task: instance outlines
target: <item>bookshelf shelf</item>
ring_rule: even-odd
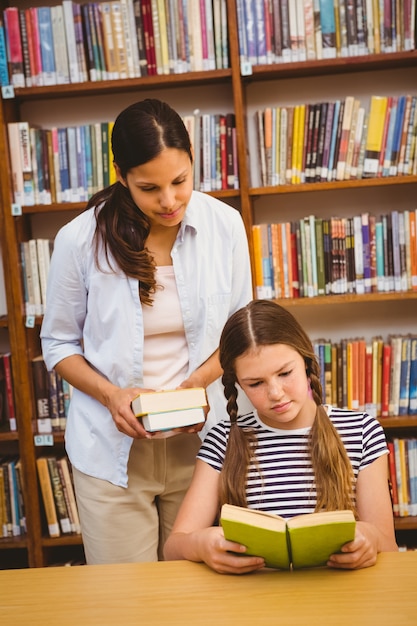
[[[354,57],[343,57],[310,61],[285,63],[270,65],[256,65],[252,67],[252,73],[244,76],[242,80],[246,83],[262,80],[271,80],[287,78],[299,78],[315,76],[355,73],[363,71],[374,71],[405,67],[411,67],[417,65],[417,50],[410,51],[358,56]]]
[[[417,416],[400,416],[396,417],[388,417],[378,418],[385,431],[391,430],[406,429],[413,428],[413,429],[417,428]]]
[[[19,549],[26,549],[28,545],[27,536],[21,536],[23,537],[0,538],[0,550]]]
[[[26,206],[28,205],[22,206],[22,213],[26,215],[33,214],[47,213],[76,212],[80,212],[84,210],[86,205],[85,203],[69,203],[53,203],[49,204]],[[229,189],[227,190],[220,190],[213,192],[208,192],[208,195],[211,195],[220,199],[224,199],[239,198],[240,194],[239,190]]]
[[[18,442],[19,440],[19,436],[18,432],[14,431],[0,431],[0,443],[5,442],[10,442],[14,441]]]
[[[285,307],[300,307],[342,305],[358,303],[384,302],[391,301],[396,301],[417,300],[417,292],[386,292],[384,293],[370,293],[361,295],[355,294],[332,295],[326,296],[320,296],[309,298],[290,298],[280,300],[280,303],[285,305]]]
[[[373,91],[375,82],[383,93],[389,92],[391,83],[384,82],[385,70],[392,71],[391,77],[399,71],[407,88],[415,91],[415,69],[417,65],[417,51],[400,52],[282,64],[252,66],[250,75],[242,75],[239,54],[236,0],[226,0],[227,9],[230,68],[218,70],[49,86],[16,88],[14,99],[0,101],[0,155],[7,166],[0,171],[0,239],[3,251],[9,316],[0,317],[0,329],[8,336],[15,365],[13,377],[16,393],[18,433],[0,433],[1,451],[18,449],[23,462],[28,529],[27,538],[0,539],[0,548],[4,555],[8,549],[26,550],[28,566],[43,566],[54,560],[55,549],[76,551],[83,544],[80,535],[64,535],[58,538],[45,537],[36,470],[36,458],[52,449],[34,445],[33,420],[34,403],[32,374],[30,359],[40,353],[39,333],[42,317],[36,316],[33,329],[26,327],[25,307],[20,269],[20,243],[38,235],[40,229],[55,230],[55,219],[63,221],[84,210],[86,203],[74,203],[22,206],[22,215],[14,218],[11,211],[12,187],[7,139],[7,122],[27,119],[34,115],[34,124],[57,125],[56,118],[64,125],[76,112],[83,123],[90,123],[102,106],[115,115],[125,104],[150,93],[158,97],[172,93],[172,102],[178,110],[202,107],[214,110],[226,101],[235,114],[240,189],[211,192],[214,196],[229,202],[241,212],[249,238],[253,224],[268,221],[273,211],[274,219],[281,219],[281,208],[294,213],[294,202],[299,202],[298,212],[326,211],[321,204],[334,195],[341,204],[346,196],[374,198],[377,204],[382,196],[396,200],[396,195],[409,198],[409,204],[414,205],[417,176],[404,176],[269,187],[260,187],[250,184],[252,166],[249,159],[257,150],[250,132],[251,116],[259,101],[286,96],[286,86],[290,85],[302,94],[303,85],[310,85],[299,98],[318,102],[323,97],[320,80],[327,84],[343,80],[342,88],[347,94],[356,76],[361,76],[369,96]],[[417,292],[385,292],[360,295],[350,294],[279,300],[280,304],[306,316],[331,320],[347,310],[356,313],[364,327],[373,327],[372,312],[390,307],[387,317],[394,327],[401,328],[405,308],[413,307],[417,300]],[[417,416],[384,418],[380,421],[389,436],[399,433],[417,433]],[[405,531],[417,531],[417,517],[395,519],[396,528]],[[64,438],[62,432],[53,434],[54,449],[63,450]],[[337,320],[341,334],[345,335],[349,328]],[[191,102],[184,90],[192,87],[193,97]],[[78,100],[88,107],[75,111]],[[397,307],[394,320],[390,318],[392,305]],[[0,0],[2,10],[13,3]],[[21,6],[32,7],[30,0],[24,0]],[[212,102],[204,101],[209,90]],[[59,3],[48,0],[45,4],[52,6]],[[263,206],[270,200],[273,207]]]
[[[15,92],[16,99],[21,102],[28,101],[53,99],[65,97],[96,96],[107,94],[114,94],[115,92],[126,93],[141,90],[154,90],[172,86],[181,87],[228,83],[231,78],[231,69],[226,69],[165,75],[147,76],[120,80],[91,81],[61,85],[17,88]]]
[[[394,522],[396,530],[415,530],[417,527],[417,516],[409,516],[405,517],[395,517]]]
[[[381,178],[372,178],[330,182],[304,183],[296,185],[285,185],[270,187],[259,187],[249,189],[249,195],[255,198],[261,196],[313,192],[322,192],[338,190],[343,191],[347,189],[355,189],[392,186],[405,185],[413,185],[417,184],[417,176],[413,175],[407,176],[400,176]]]
[[[41,541],[42,542],[42,546],[46,547],[69,546],[78,546],[82,545],[82,539],[81,535],[77,534],[66,534],[56,538],[43,537]]]

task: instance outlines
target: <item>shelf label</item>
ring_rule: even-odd
[[[34,442],[35,446],[53,446],[54,444],[53,435],[51,434],[47,434],[39,435],[39,434],[34,436]]]
[[[21,205],[14,203],[12,203],[11,208],[11,212],[13,216],[21,216],[22,214],[22,210]]]
[[[5,99],[14,99],[15,96],[14,89],[13,85],[3,85],[1,89],[2,91],[2,98]]]
[[[27,315],[26,318],[25,324],[26,328],[34,328],[35,326],[35,316],[33,315]]]
[[[252,65],[250,62],[246,61],[242,62],[241,63],[241,75],[243,76],[247,76],[252,74]]]

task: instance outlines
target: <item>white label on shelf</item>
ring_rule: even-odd
[[[1,87],[2,93],[2,98],[5,99],[13,99],[15,96],[14,89],[13,85],[5,85]]]
[[[16,203],[12,203],[11,208],[11,212],[13,216],[21,216],[22,214],[22,210],[21,205],[20,205]]]
[[[247,76],[252,74],[252,65],[250,62],[246,61],[241,63],[241,75],[243,76]]]
[[[35,316],[33,315],[27,315],[26,318],[25,324],[26,328],[34,328],[35,326]]]
[[[53,435],[51,434],[47,434],[39,435],[39,434],[34,436],[34,440],[35,446],[53,446],[54,444]]]

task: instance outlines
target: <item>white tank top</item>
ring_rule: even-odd
[[[143,305],[144,337],[144,386],[153,389],[172,389],[178,387],[185,379],[188,368],[189,355],[185,335],[178,293],[175,278],[173,266],[158,266],[156,270],[156,281],[158,286],[153,298],[153,306]]]

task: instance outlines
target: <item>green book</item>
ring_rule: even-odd
[[[299,515],[287,520],[279,516],[269,513],[227,504],[224,504],[221,511],[221,523],[226,539],[245,545],[247,549],[246,555],[263,556],[267,567],[283,569],[295,569],[321,566],[325,565],[330,555],[339,552],[344,544],[353,540],[355,535],[355,520],[353,512],[348,510],[330,511]]]

